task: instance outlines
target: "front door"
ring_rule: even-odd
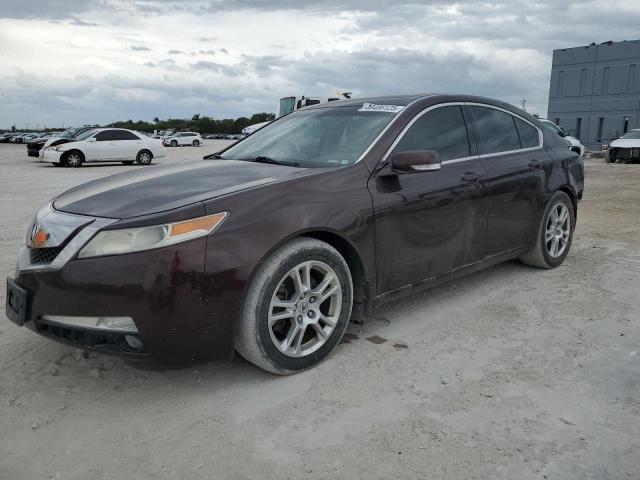
[[[503,110],[488,106],[467,106],[469,115],[473,119],[478,145],[478,150],[487,173],[487,194],[489,205],[489,213],[487,233],[487,255],[495,255],[520,249],[526,245],[531,235],[535,234],[539,222],[540,204],[543,193],[545,168],[550,161],[542,149],[542,136],[540,131],[530,123]]]
[[[86,161],[99,161],[112,160],[116,158],[116,145],[115,130],[105,130],[99,132],[95,135],[96,141],[89,144],[89,150],[90,154],[86,155]]]
[[[441,162],[441,170],[394,174],[388,165],[374,173],[369,182],[369,189],[373,198],[375,220],[377,271],[377,293],[381,294],[443,275],[483,259],[486,230],[487,202],[483,195],[483,180],[485,173],[482,163],[471,149],[467,127],[461,106],[449,104],[430,108],[418,115],[396,142],[389,158],[395,153],[405,151],[434,150],[438,152]]]

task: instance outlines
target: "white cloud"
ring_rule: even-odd
[[[279,1],[259,0],[225,1],[96,0],[92,1],[56,0],[45,8],[36,0],[7,0],[0,18],[0,126],[23,125],[26,120],[50,125],[110,122],[116,119],[191,116],[194,112],[218,117],[248,115],[257,111],[274,111],[279,97],[292,94],[333,95],[336,89],[349,89],[359,95],[424,91],[458,92],[492,96],[517,104],[524,97],[534,111],[545,113],[552,49],[610,40],[634,39],[640,19],[636,0],[619,0],[614,8],[599,1],[535,2],[497,0],[484,2],[353,0]]]

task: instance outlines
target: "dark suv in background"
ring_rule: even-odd
[[[39,157],[39,153],[40,151],[48,140],[55,139],[49,146],[53,146],[73,141],[78,135],[96,127],[80,127],[78,128],[70,128],[52,137],[42,137],[33,139],[27,143],[27,153],[29,157]]]

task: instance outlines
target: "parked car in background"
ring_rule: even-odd
[[[187,146],[187,145],[196,147],[202,144],[202,138],[200,134],[195,132],[180,132],[164,138],[163,141],[164,146],[169,146],[173,147],[182,146]]]
[[[623,135],[609,144],[609,148],[605,152],[605,159],[607,163],[612,163],[616,162],[625,163],[640,162],[640,129],[633,129]]]
[[[70,128],[61,132],[57,132],[48,138],[40,139],[35,139],[27,144],[27,150],[28,156],[36,156],[42,159],[44,155],[44,149],[48,147],[52,147],[73,141],[80,135],[90,130],[96,129],[93,127],[78,127],[76,128]]]
[[[513,258],[543,269],[560,266],[568,256],[584,186],[583,158],[567,148],[565,142],[524,111],[500,101],[464,95],[403,95],[319,104],[286,115],[208,160],[158,167],[152,174],[142,170],[96,180],[58,196],[38,212],[19,255],[15,278],[8,280],[6,311],[9,319],[49,338],[82,348],[175,364],[231,357],[235,349],[253,364],[276,374],[301,372],[323,360],[339,344],[353,311],[366,317],[383,303]]]
[[[9,143],[12,136],[12,135],[8,133],[3,133],[5,134],[0,134],[0,143]]]
[[[265,121],[267,122],[262,122],[251,125],[244,128],[241,133],[243,138],[249,135],[272,122],[270,121]]]
[[[115,128],[99,128],[87,131],[79,135],[69,142],[45,148],[44,152],[43,161],[59,166],[74,167],[80,167],[83,163],[102,162],[121,162],[128,165],[135,162],[141,165],[149,165],[153,158],[158,158],[166,155],[161,140],[152,139],[141,133],[125,129]]]
[[[540,119],[540,121],[545,128],[550,132],[555,133],[559,136],[563,138],[568,142],[569,148],[574,150],[582,156],[584,155],[585,149],[584,145],[581,144],[580,140],[574,137],[567,134],[565,130],[560,127],[553,122],[547,119]]]

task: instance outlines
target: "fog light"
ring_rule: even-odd
[[[128,333],[138,333],[137,328],[131,317],[95,317],[73,316],[43,315],[42,319],[48,322],[64,326],[83,328],[113,332]]]

